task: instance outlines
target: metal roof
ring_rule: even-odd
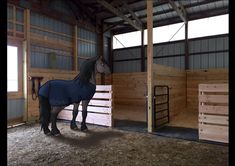
[[[133,16],[133,14],[141,21],[144,28],[146,28],[147,20],[147,12],[146,0],[72,0],[73,3],[77,5],[82,5],[86,9],[88,14],[92,17],[94,17],[99,20],[106,26],[110,26],[109,30],[112,30],[114,34],[118,34],[137,30],[132,26],[125,20],[119,16],[114,12],[100,3],[100,2],[105,1],[119,12],[121,12],[125,17],[134,22],[137,20]],[[228,10],[229,0],[153,0],[153,25],[154,27],[172,24],[182,22],[181,18],[173,7],[169,1],[171,1],[175,4],[177,8],[184,8],[188,21],[203,18],[225,14],[228,14]],[[131,14],[130,9],[133,13]]]

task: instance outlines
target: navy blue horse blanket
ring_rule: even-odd
[[[89,100],[92,98],[96,91],[96,85],[89,82],[83,82],[78,78],[75,80],[50,80],[40,87],[39,91],[39,95],[48,98],[49,102],[51,106],[67,106],[71,104],[80,102],[82,100]]]

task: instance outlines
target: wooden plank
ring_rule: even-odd
[[[112,91],[112,85],[96,85],[96,91]]]
[[[229,142],[228,135],[222,135],[218,133],[209,133],[211,134],[205,133],[199,133],[199,139],[202,140],[216,141],[217,142],[227,143]]]
[[[110,126],[111,128],[112,124],[112,115],[110,114],[102,114],[92,113],[88,113],[87,115],[86,122],[90,124],[94,124],[106,126]],[[61,111],[58,115],[58,119],[68,120],[72,120],[72,112],[70,111]],[[77,117],[76,120],[76,121],[81,122],[82,120],[82,114],[83,113],[79,112]]]
[[[228,88],[228,84],[199,84],[199,91],[208,92],[229,92]]]
[[[92,100],[94,99],[90,100],[89,105],[102,106],[108,107],[112,106],[112,100],[103,101],[101,100]]]
[[[205,124],[199,123],[199,132],[208,133],[213,133],[211,134],[216,133],[217,133],[221,135],[228,134],[229,127],[228,126],[216,125]]]
[[[87,109],[88,112],[104,113],[106,113],[111,114],[112,112],[112,108],[110,107],[100,107],[92,106],[88,106]],[[64,109],[72,111],[73,109],[73,105],[71,105],[64,108]],[[82,111],[82,105],[79,105],[79,106],[78,110],[81,111]]]
[[[216,141],[221,142],[228,143],[228,126],[217,126],[211,125],[199,124],[199,139],[201,140],[205,140]]]
[[[229,124],[229,120],[228,116],[214,115],[199,114],[199,123],[207,123],[219,125],[227,125]]]
[[[102,93],[96,92],[93,97],[93,99],[112,99],[112,93]]]
[[[199,102],[216,103],[228,103],[228,95],[199,95]]]
[[[199,113],[204,113],[213,114],[224,115],[228,115],[229,111],[228,113],[228,106],[217,106],[203,105],[199,105]]]

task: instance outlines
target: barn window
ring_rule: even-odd
[[[10,92],[17,92],[18,90],[18,48],[16,46],[12,46],[8,45],[7,48],[7,91]]]

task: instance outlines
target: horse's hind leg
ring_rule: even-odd
[[[63,108],[61,107],[52,107],[51,116],[51,129],[52,127],[51,134],[55,136],[61,135],[60,134],[60,132],[57,127],[56,122],[58,114]]]
[[[76,124],[76,118],[78,114],[78,110],[79,104],[80,102],[76,103],[75,102],[73,109],[73,117],[70,124],[70,128],[73,130],[78,130],[78,128]]]
[[[39,104],[40,120],[41,127],[43,130],[45,135],[49,135],[50,133],[50,131],[48,127],[49,125],[50,119],[50,115],[51,107],[47,98],[40,96],[39,97]]]
[[[87,127],[86,124],[87,111],[87,107],[88,105],[90,100],[85,100],[83,101],[82,102],[82,120],[81,127],[81,131],[85,131],[89,129]]]

